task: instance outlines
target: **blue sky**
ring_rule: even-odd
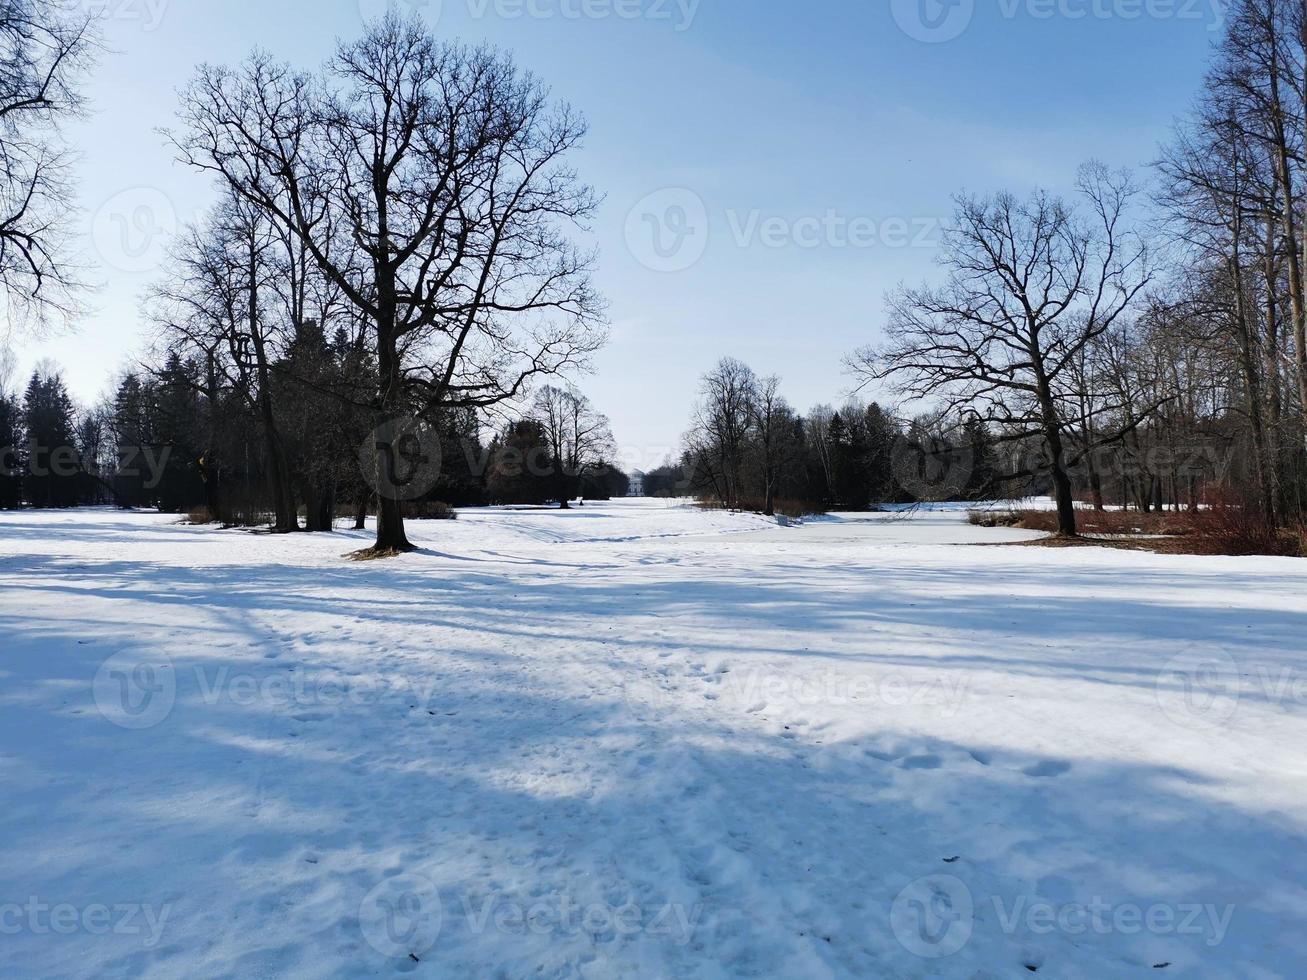
[[[1116,166],[1145,167],[1195,94],[1220,25],[1218,0],[869,0],[812,3],[724,0],[416,0],[441,35],[505,47],[589,118],[590,136],[575,163],[606,199],[593,231],[602,256],[597,282],[611,302],[612,341],[580,385],[610,417],[631,464],[652,465],[677,445],[700,375],[724,354],[741,357],[762,374],[777,373],[796,407],[841,400],[851,384],[841,368],[842,355],[878,336],[883,296],[895,283],[932,276],[935,233],[958,190],[1067,188],[1079,163],[1094,156]],[[15,342],[22,373],[43,356],[58,361],[79,399],[93,401],[149,342],[137,308],[169,231],[202,211],[213,194],[207,182],[176,164],[155,129],[171,123],[176,93],[198,62],[237,62],[256,44],[306,68],[325,60],[337,37],[357,34],[365,17],[384,11],[386,0],[79,0],[103,10],[110,48],[92,81],[93,115],[71,132],[82,153],[80,230],[100,283],[91,314],[75,335]]]

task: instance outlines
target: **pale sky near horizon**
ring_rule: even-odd
[[[1066,189],[1085,159],[1144,169],[1197,92],[1220,25],[1219,0],[882,0],[812,4],[735,0],[394,0],[423,14],[442,36],[503,47],[588,117],[590,133],[576,166],[605,199],[593,232],[601,253],[597,284],[610,301],[612,340],[579,385],[610,418],[627,465],[649,468],[674,448],[685,426],[700,376],[725,354],[782,377],[784,393],[797,408],[842,400],[852,384],[840,364],[845,353],[877,338],[884,293],[898,282],[932,277],[935,233],[958,191]],[[156,129],[172,124],[177,95],[198,62],[239,62],[256,44],[306,69],[325,61],[338,37],[354,35],[388,0],[76,0],[104,11],[108,52],[91,78],[92,116],[70,130],[81,155],[78,229],[101,286],[76,334],[39,340],[15,338],[18,384],[43,357],[59,362],[76,398],[93,403],[146,345],[138,298],[155,274],[168,234],[203,212],[213,195],[209,182],[178,165]]]

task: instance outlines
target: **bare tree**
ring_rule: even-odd
[[[1290,240],[1280,238],[1275,169],[1270,156],[1236,119],[1231,104],[1215,92],[1203,111],[1167,148],[1158,166],[1165,183],[1160,198],[1172,238],[1177,242],[1189,273],[1167,315],[1194,325],[1188,337],[1203,344],[1224,346],[1228,361],[1237,365],[1243,393],[1242,410],[1251,440],[1258,507],[1270,518],[1277,513],[1279,395],[1266,392],[1278,390],[1276,356],[1267,351],[1278,346],[1281,319],[1281,248]]]
[[[1214,108],[1223,126],[1233,131],[1224,138],[1242,143],[1245,150],[1263,159],[1270,176],[1268,206],[1263,213],[1278,225],[1279,242],[1272,241],[1270,251],[1285,262],[1284,286],[1289,302],[1299,408],[1307,415],[1307,284],[1304,280],[1303,255],[1301,174],[1304,155],[1304,93],[1299,84],[1307,79],[1304,40],[1307,36],[1306,5],[1300,0],[1238,0],[1228,13],[1226,32],[1216,63],[1207,80],[1209,115]]]
[[[342,45],[330,65],[315,79],[256,54],[239,70],[203,68],[183,97],[183,130],[174,140],[186,162],[212,173],[293,235],[367,324],[379,382],[369,405],[380,431],[404,413],[432,417],[443,408],[484,408],[518,397],[534,379],[580,366],[605,340],[602,302],[591,286],[592,253],[578,250],[567,236],[570,228],[583,228],[595,209],[595,197],[566,162],[586,128],[568,106],[552,104],[543,86],[501,54],[436,43],[419,20],[391,16],[369,26],[360,40]],[[374,555],[410,550],[399,501],[382,495]]]
[[[163,332],[167,348],[184,356],[197,356],[235,393],[258,419],[264,438],[276,531],[282,534],[299,530],[286,453],[274,401],[273,369],[287,342],[281,321],[267,307],[277,278],[276,250],[279,241],[260,211],[241,198],[232,198],[221,204],[202,227],[190,229],[174,249],[166,275],[150,290],[146,306],[148,315]]]
[[[70,186],[70,158],[62,140],[61,123],[80,114],[84,104],[80,85],[97,49],[92,13],[69,14],[57,4],[39,0],[0,0],[0,287],[4,293],[10,319],[44,326],[50,319],[67,320],[80,311],[76,293],[83,285],[67,250]]]
[[[548,443],[559,486],[559,501],[562,509],[569,509],[571,497],[583,496],[585,479],[610,462],[615,452],[615,445],[608,419],[596,410],[585,396],[573,389],[545,386],[538,392],[534,403],[533,416],[541,425]]]
[[[1078,459],[1069,449],[1072,435],[1083,428],[1073,386],[1075,367],[1087,347],[1119,324],[1150,280],[1145,245],[1123,225],[1133,189],[1128,177],[1091,164],[1082,170],[1078,184],[1085,214],[1041,191],[1023,202],[1006,193],[987,199],[960,198],[954,224],[945,237],[941,262],[949,272],[944,286],[902,290],[891,297],[887,345],[864,349],[850,359],[851,368],[864,382],[891,377],[908,398],[941,400],[946,413],[963,413],[1000,427],[1008,439],[1040,438],[1046,450],[1041,466],[1053,479],[1060,533],[1074,537],[1077,529],[1070,468]],[[1119,437],[1120,433],[1100,433],[1098,442]]]
[[[732,358],[724,358],[702,381],[701,400],[695,411],[691,429],[686,437],[685,458],[687,468],[703,489],[708,489],[723,507],[734,508],[740,505],[745,441],[753,421],[757,382],[754,372],[745,364]]]
[[[772,517],[775,513],[777,488],[787,469],[796,459],[795,416],[787,401],[779,394],[780,378],[774,375],[757,381],[751,408],[751,425],[757,445],[757,464],[764,493],[764,514]]]

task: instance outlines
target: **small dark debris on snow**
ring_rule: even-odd
[[[945,858],[943,859],[944,863],[949,864],[955,863],[960,860],[960,856],[952,856],[954,857]]]
[[[1169,961],[1153,965],[1153,969],[1166,969],[1172,965]]]

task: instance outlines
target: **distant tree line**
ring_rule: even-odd
[[[999,474],[997,448],[984,425],[970,424],[950,429],[927,415],[901,423],[880,405],[849,401],[838,409],[823,404],[801,416],[781,394],[778,377],[759,378],[745,363],[727,357],[705,376],[680,459],[643,475],[644,492],[650,496],[695,496],[706,503],[725,508],[797,515],[831,511],[860,511],[924,500],[984,500],[1009,490]]]
[[[55,367],[36,370],[21,395],[0,389],[0,508],[59,508],[99,504],[195,515],[230,525],[257,526],[273,520],[276,497],[264,422],[250,393],[221,382],[199,362],[170,353],[159,368],[124,375],[111,396],[89,410],[77,407]],[[576,389],[546,386],[510,420],[489,431],[472,409],[442,413],[439,425],[422,432],[433,467],[421,474],[424,482],[403,496],[406,515],[447,515],[448,508],[497,504],[557,504],[627,495],[630,481],[612,462],[616,449],[606,420]],[[310,372],[319,378],[352,370],[347,346],[339,336],[330,341],[314,333],[286,350],[285,360],[301,359],[288,367],[280,357],[271,362],[270,382],[276,392],[273,426],[284,461],[293,525],[301,530],[328,531],[343,517],[360,526],[376,508],[377,493],[368,468],[369,417],[299,380]]]
[[[760,378],[741,361],[726,357],[705,376],[680,458],[642,475],[644,492],[651,497],[695,497],[710,505],[773,515],[875,510],[886,506],[951,501],[1011,501],[1039,495],[1059,496],[1058,481],[1045,437],[1008,419],[1005,425],[974,411],[940,410],[902,420],[879,404],[850,400],[838,409],[822,404],[801,415],[779,394],[779,378]],[[1128,374],[1149,404],[1146,408],[1126,400],[1126,413],[1081,411],[1075,427],[1066,427],[1060,466],[1073,505],[1133,507],[1145,512],[1197,508],[1213,488],[1223,488],[1238,480],[1249,460],[1240,453],[1243,418],[1208,402],[1162,397],[1165,387],[1143,383],[1140,374]],[[1184,363],[1184,352],[1174,351],[1175,363]]]

